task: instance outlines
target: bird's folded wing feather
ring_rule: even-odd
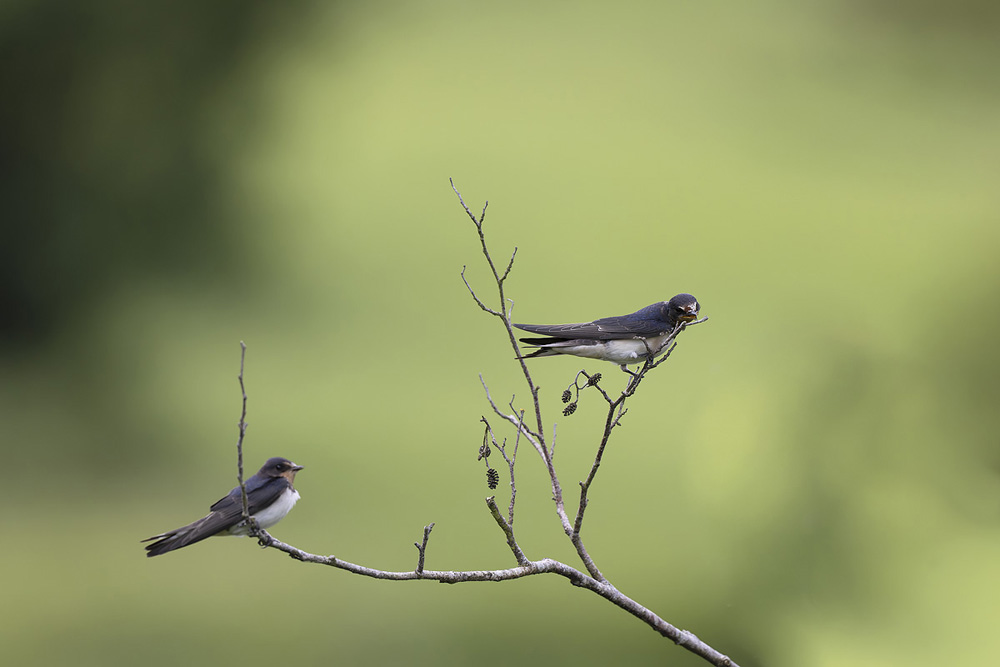
[[[290,485],[285,478],[271,478],[261,484],[257,485],[247,484],[248,502],[248,509],[251,516],[275,501]],[[237,486],[227,495],[212,505],[210,509],[213,517],[217,517],[221,528],[235,523],[237,518],[242,515],[242,500],[240,488]]]
[[[627,319],[621,316],[600,319],[593,322],[557,325],[543,325],[515,324],[514,326],[525,331],[562,338],[572,338],[598,340],[609,340],[636,337],[647,337],[659,335],[666,331],[666,326],[664,322],[657,320],[647,320]]]

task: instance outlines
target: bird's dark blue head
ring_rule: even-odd
[[[670,321],[688,322],[696,319],[700,310],[700,305],[697,300],[693,295],[685,293],[681,293],[670,299],[665,305],[665,320]]]
[[[295,473],[304,468],[287,459],[280,457],[272,457],[262,466],[256,475],[272,478],[283,477],[287,478],[289,482],[294,482]]]

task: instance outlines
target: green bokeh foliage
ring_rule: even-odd
[[[461,267],[483,296],[492,295],[474,232],[447,184],[452,176],[474,210],[490,199],[486,229],[500,261],[519,248],[509,287],[518,321],[561,322],[625,313],[684,290],[698,295],[709,323],[684,334],[674,358],[646,381],[613,444],[594,490],[585,535],[593,555],[620,589],[747,665],[965,664],[996,655],[998,531],[997,380],[1000,101],[993,5],[915,3],[903,15],[887,3],[505,3],[212,3],[14,3],[0,12],[4,123],[0,437],[14,511],[4,512],[0,641],[13,664],[271,664],[279,660],[352,664],[703,664],[613,607],[554,578],[455,586],[376,582],[297,563],[241,540],[213,540],[154,561],[143,558],[138,539],[198,517],[234,483],[239,340],[248,342],[248,466],[280,454],[302,463],[300,505],[273,533],[301,548],[387,569],[412,569],[422,525],[436,521],[427,566],[438,570],[507,567],[512,561],[483,504],[485,475],[475,458],[485,404],[477,375],[483,373],[496,397],[525,396],[502,331],[474,306],[459,278]],[[567,490],[585,475],[601,419],[593,396],[570,419],[559,416],[558,394],[581,365],[569,358],[534,363],[549,418],[558,417],[558,461]],[[570,560],[537,458],[524,450],[519,468],[519,538],[529,556]],[[612,365],[588,364],[612,388],[622,381]]]

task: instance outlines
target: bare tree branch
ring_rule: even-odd
[[[515,247],[503,273],[498,271],[489,251],[483,230],[487,203],[478,217],[469,209],[452,181],[452,186],[463,208],[476,227],[482,251],[492,273],[496,287],[499,309],[492,308],[481,300],[462,272],[461,277],[473,299],[482,310],[502,321],[531,397],[535,423],[533,428],[524,422],[525,409],[515,408],[513,396],[507,413],[496,404],[485,381],[479,376],[493,413],[515,429],[514,449],[508,454],[505,440],[499,442],[485,416],[484,440],[478,456],[485,460],[490,488],[496,487],[497,475],[487,459],[496,448],[507,463],[510,482],[510,499],[506,519],[501,513],[494,496],[486,497],[486,503],[492,517],[504,536],[518,567],[495,570],[440,571],[425,569],[426,551],[434,522],[424,527],[422,541],[413,543],[418,551],[417,569],[407,572],[386,571],[356,564],[335,557],[312,554],[278,540],[254,523],[248,512],[242,464],[242,445],[246,427],[246,394],[243,382],[245,347],[242,343],[240,382],[243,404],[238,445],[238,464],[244,516],[261,545],[282,551],[298,561],[326,565],[371,578],[389,580],[431,580],[443,583],[459,583],[479,581],[506,581],[539,574],[553,574],[563,577],[575,586],[594,592],[644,622],[663,636],[719,667],[738,667],[732,660],[688,632],[675,627],[613,586],[600,571],[584,545],[581,534],[588,497],[612,434],[626,413],[625,403],[635,392],[647,373],[662,364],[675,348],[677,335],[687,327],[705,320],[682,324],[654,351],[645,340],[647,358],[636,372],[621,366],[628,377],[625,389],[615,398],[599,385],[601,374],[580,371],[564,395],[564,402],[574,399],[564,412],[567,416],[575,411],[581,392],[592,388],[602,396],[608,409],[603,432],[588,477],[582,482],[579,505],[572,522],[565,509],[562,488],[554,464],[555,425],[551,444],[546,440],[538,389],[521,353],[511,320],[513,304],[505,295],[504,283],[511,273],[517,251]],[[519,545],[514,534],[515,472],[518,446],[522,437],[536,450],[548,472],[557,515],[587,573],[553,559],[529,560]],[[580,377],[587,378],[581,387]]]
[[[478,218],[470,211],[452,180],[451,185],[465,211],[476,227],[482,251],[493,274],[500,303],[499,310],[486,307],[465,278],[463,266],[462,280],[481,308],[501,319],[507,332],[511,347],[519,363],[533,403],[537,428],[533,431],[523,423],[523,411],[518,412],[511,403],[512,414],[501,411],[493,400],[484,379],[480,376],[488,401],[496,414],[514,426],[517,435],[527,437],[541,457],[549,474],[557,513],[566,533],[591,577],[602,584],[611,586],[590,555],[581,536],[585,514],[589,501],[589,493],[594,483],[612,433],[626,414],[626,402],[636,391],[648,372],[662,364],[675,348],[677,335],[687,327],[690,323],[680,323],[657,349],[652,349],[648,341],[643,339],[647,354],[642,366],[636,371],[629,371],[623,364],[622,369],[630,377],[625,388],[618,397],[613,399],[599,384],[600,374],[591,375],[581,371],[572,385],[575,389],[577,399],[568,405],[564,413],[567,417],[575,411],[580,390],[579,379],[581,374],[588,379],[584,387],[595,387],[604,399],[608,407],[603,433],[590,471],[586,479],[580,483],[580,498],[575,517],[571,523],[565,510],[562,489],[554,464],[554,442],[547,447],[537,388],[528,369],[514,333],[509,310],[505,308],[504,282],[510,273],[516,253],[516,248],[507,267],[502,276],[498,273],[486,241],[483,227],[486,207]],[[500,517],[493,502],[490,506],[496,520]],[[564,402],[568,399],[564,391]],[[691,324],[701,323],[703,319]]]
[[[486,581],[507,581],[540,574],[555,574],[569,580],[573,585],[596,593],[644,622],[660,634],[718,667],[738,667],[735,662],[702,641],[692,633],[675,627],[642,605],[623,594],[613,586],[599,581],[561,562],[547,558],[536,561],[528,560],[514,568],[494,570],[452,571],[427,570],[399,572],[381,570],[355,564],[333,556],[322,556],[309,553],[276,539],[265,530],[259,529],[258,539],[261,545],[279,550],[298,561],[329,566],[362,576],[384,580],[431,580],[450,584]]]

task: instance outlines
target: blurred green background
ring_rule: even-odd
[[[684,334],[674,357],[647,380],[610,448],[593,494],[584,537],[603,571],[626,593],[745,665],[932,665],[988,662],[1000,652],[1000,451],[998,444],[1000,249],[1000,114],[998,4],[984,1],[695,3],[227,2],[8,2],[0,10],[0,189],[0,430],[9,508],[2,515],[0,642],[7,665],[305,664],[418,665],[705,664],[599,598],[550,576],[497,584],[389,583],[295,562],[246,540],[215,540],[149,561],[138,540],[200,517],[234,482],[240,339],[247,342],[248,468],[278,454],[302,464],[299,505],[273,534],[304,549],[386,569],[413,569],[422,526],[437,521],[427,556],[429,569],[507,568],[513,561],[486,509],[478,418],[488,410],[477,376],[482,371],[496,397],[525,396],[501,328],[472,304],[458,273],[493,298],[474,231],[447,183],[450,176],[476,211],[489,198],[487,232],[500,261],[519,248],[509,288],[518,322],[564,322],[625,313],[685,290],[696,294],[711,321]],[[546,359],[533,363],[549,420],[558,421],[557,460],[569,494],[592,458],[602,415],[591,395],[572,418],[561,417],[558,395],[581,365],[577,359]],[[538,457],[524,449],[519,468],[518,536],[528,556],[576,562],[558,526]],[[623,379],[611,364],[587,363],[614,389]]]

